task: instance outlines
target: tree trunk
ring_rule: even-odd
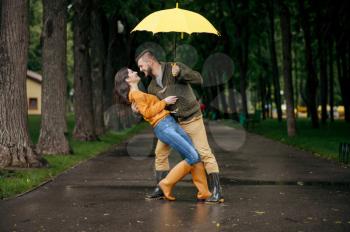
[[[317,22],[316,23],[317,27],[318,55],[319,59],[320,75],[320,84],[321,106],[321,121],[324,125],[325,124],[327,120],[327,112],[328,90],[327,69],[327,59],[326,61],[327,54],[327,50],[325,44],[325,38],[322,31],[320,31],[324,28],[321,29],[322,23],[322,19],[319,11],[316,18]]]
[[[296,136],[296,125],[294,111],[293,93],[292,74],[292,67],[291,44],[291,38],[290,19],[290,15],[289,10],[285,4],[281,0],[279,1],[280,9],[280,16],[281,20],[280,21],[282,36],[283,60],[284,89],[285,94],[287,109],[286,107],[287,124],[288,136]]]
[[[348,107],[346,107],[350,104],[349,100],[350,94],[347,88],[348,84],[346,76],[347,75],[345,59],[346,55],[344,51],[344,44],[342,40],[338,40],[336,45],[336,49],[337,53],[336,57],[337,59],[337,66],[338,80],[340,88],[340,90],[345,111],[345,119],[347,122]]]
[[[264,78],[261,73],[258,77],[258,84],[259,82],[258,92],[261,99],[261,105],[262,119],[265,120],[266,118],[266,113],[265,109],[266,101],[265,95],[266,97],[266,86]]]
[[[217,117],[218,119],[223,118],[223,106],[222,97],[222,93],[220,89],[220,85],[217,85],[215,86],[216,90],[217,95],[216,93],[217,107],[217,113],[218,111]]]
[[[233,1],[229,1],[230,13],[231,14],[236,28],[235,33],[236,46],[232,49],[237,51],[237,57],[239,70],[240,80],[240,86],[241,102],[242,108],[240,113],[244,115],[245,117],[249,117],[248,113],[247,94],[246,95],[247,81],[248,57],[249,39],[250,35],[249,30],[249,17],[248,13],[249,3],[248,1],[241,1],[237,2]]]
[[[103,97],[104,111],[108,110],[114,103],[113,101],[114,95],[113,91],[114,87],[114,80],[116,72],[122,67],[129,66],[128,60],[131,55],[131,39],[124,35],[130,32],[128,25],[124,24],[124,32],[119,34],[116,24],[120,18],[118,14],[114,14],[107,19],[108,27],[108,35],[107,58],[105,64],[104,86]],[[120,111],[125,108],[120,107]]]
[[[345,81],[345,85],[347,89],[346,94],[346,105],[344,102],[345,114],[345,120],[346,122],[350,122],[350,93],[348,88],[350,87],[350,72],[350,44],[349,40],[350,40],[349,36],[347,34],[346,41],[347,41],[346,46],[347,46],[343,62],[343,67],[344,73],[347,73],[344,75]]]
[[[44,12],[43,23],[43,68],[42,95],[42,109],[41,128],[39,140],[37,147],[37,151],[42,154],[70,154],[70,149],[69,144],[66,136],[67,132],[66,111],[67,82],[66,77],[66,31],[67,9],[67,4],[66,0],[58,0],[54,1],[48,0],[44,0],[43,3]]]
[[[240,62],[240,87],[242,98],[242,110],[244,114],[248,117],[248,105],[246,92],[247,84],[247,79],[248,59],[248,38],[245,38],[244,45],[242,48],[242,50]]]
[[[106,52],[105,51],[105,45],[102,28],[102,13],[97,0],[93,0],[93,6],[91,14],[91,68],[91,75],[93,90],[93,107],[94,115],[95,131],[97,135],[102,135],[105,131],[103,113],[104,113],[103,102],[103,90],[104,72]]]
[[[344,106],[345,121],[350,122],[350,94],[348,89],[350,85],[350,77],[347,63],[346,44],[347,43],[344,43],[344,47],[341,48],[345,50],[341,52],[342,68],[343,72],[342,70],[343,75],[342,78],[343,78],[342,83],[343,83],[341,88],[343,88],[344,96],[343,100]]]
[[[262,119],[265,120],[266,118],[265,108],[266,102],[266,78],[269,74],[267,70],[268,70],[268,65],[262,60],[264,60],[261,53],[261,47],[262,47],[260,42],[258,42],[257,47],[257,55],[256,59],[259,61],[260,69],[264,71],[260,71],[257,77],[257,91],[258,99],[260,96],[261,103],[261,107]],[[266,76],[263,75],[265,74]]]
[[[346,74],[347,72],[346,81],[346,85],[348,89],[350,86],[350,41],[349,34],[347,34],[347,69]],[[347,105],[345,107],[345,120],[346,122],[350,122],[350,93],[348,90],[347,92]]]
[[[321,106],[321,120],[323,124],[325,124],[327,120],[328,116],[327,115],[327,111],[328,91],[328,86],[327,73],[327,69],[326,50],[325,52],[326,48],[327,47],[323,46],[323,41],[319,41],[320,51],[319,52],[320,58],[319,56],[320,62],[320,78]]]
[[[220,118],[220,102],[219,93],[218,89],[216,85],[210,87],[210,92],[211,90],[212,96],[211,103],[210,103],[213,107],[212,106],[212,111],[214,115],[213,119],[217,120],[219,116]],[[216,78],[214,70],[209,70],[208,76],[209,74],[209,80],[215,80]]]
[[[304,0],[299,0],[300,15],[302,28],[304,32],[305,47],[306,65],[307,74],[308,76],[306,86],[307,84],[307,104],[310,114],[313,128],[319,128],[319,123],[317,111],[316,97],[318,81],[314,66],[312,53],[311,40],[311,36],[309,18],[308,13],[305,8],[304,4]]]
[[[104,111],[106,111],[113,105],[113,101],[114,75],[116,74],[117,70],[116,63],[117,55],[118,51],[117,34],[118,36],[117,26],[115,25],[117,21],[117,17],[114,15],[109,18],[108,21],[109,28],[108,33],[108,42],[106,66],[105,69],[104,84],[103,101]]]
[[[37,154],[34,149],[28,134],[27,115],[26,73],[27,69],[28,37],[28,2],[24,0],[1,0],[1,7],[0,36],[0,127],[0,168],[7,167],[41,167],[45,162]]]
[[[305,105],[307,106],[307,95],[306,97],[307,93],[306,95],[307,89],[306,91],[306,86],[305,82],[307,82],[302,79],[304,78],[300,78],[299,84],[298,87],[300,91],[300,97],[303,103],[302,105],[306,104]],[[308,115],[309,117],[309,111],[307,107],[307,116]]]
[[[219,86],[220,92],[221,101],[223,110],[222,112],[224,113],[221,114],[224,119],[227,119],[228,117],[228,107],[226,93],[226,84],[222,84]]]
[[[211,87],[203,87],[203,95],[204,101],[206,108],[207,115],[208,119],[210,114],[209,114],[212,110],[211,102],[212,100],[212,94],[210,88]]]
[[[216,78],[217,86],[216,85],[217,89],[218,95],[217,93],[218,103],[219,114],[218,117],[221,118],[227,118],[227,104],[225,92],[225,84],[221,83],[221,81],[223,77],[219,75],[223,75],[223,73],[222,72],[217,70],[213,75],[214,75],[214,78]]]
[[[272,82],[268,81],[267,86],[267,92],[266,97],[267,95],[266,101],[268,106],[267,111],[267,116],[272,119],[273,117],[272,105],[272,101],[271,97],[272,95],[271,90],[272,86],[271,88],[271,83]]]
[[[232,77],[228,82],[228,95],[229,93],[228,99],[228,103],[231,110],[231,116],[230,114],[231,119],[238,121],[237,107],[236,100],[234,84],[234,77]]]
[[[97,138],[95,131],[94,123],[92,99],[91,73],[90,70],[89,42],[90,32],[90,13],[91,9],[90,0],[73,0],[74,18],[73,17],[74,50],[74,100],[75,122],[75,126],[73,134],[74,138],[81,141],[87,141],[96,140]]]
[[[224,88],[226,92],[226,89],[228,94],[227,99],[225,96],[226,102],[223,104],[225,104],[227,109],[226,109],[224,117],[227,118],[238,121],[238,120],[235,91],[234,84],[234,78],[233,73],[232,75],[228,80]],[[232,44],[230,40],[230,37],[227,30],[222,30],[221,37],[223,38],[221,39],[224,51],[230,56],[234,55],[233,54],[233,51]],[[233,12],[229,11],[228,15],[224,15],[224,11],[229,7],[225,1],[220,1],[219,7],[220,17],[222,18],[229,17],[227,18],[232,18],[233,16]],[[224,28],[228,28],[227,27],[231,22],[224,20],[222,20],[220,26]]]
[[[330,119],[332,123],[334,120],[334,109],[333,111],[334,105],[334,82],[333,63],[333,42],[330,38],[328,54],[329,58],[328,60],[329,64],[329,95],[330,113]]]
[[[273,0],[270,0],[268,3],[269,23],[269,34],[268,32],[269,40],[269,45],[270,55],[272,67],[272,74],[274,89],[274,97],[276,106],[278,121],[282,121],[281,97],[280,92],[280,87],[279,74],[277,62],[277,58],[275,46],[275,40],[274,36],[275,32],[274,23],[274,11]]]
[[[294,47],[294,57],[293,61],[294,67],[294,89],[294,105],[296,109],[299,104],[300,104],[299,97],[299,93],[300,89],[298,88],[300,79],[298,71],[299,71],[298,60],[299,56],[298,58],[297,47],[295,46],[291,46]],[[295,116],[298,117],[298,115]]]
[[[248,32],[245,32],[243,36],[243,30],[248,30],[246,29],[242,29],[242,25],[239,25],[237,29],[237,37],[239,38],[240,42],[239,41],[240,44],[238,48],[238,60],[239,64],[240,82],[240,92],[242,99],[242,112],[247,118],[248,116],[248,107],[246,90],[247,84],[247,80],[248,56],[248,42],[249,38],[248,36]]]

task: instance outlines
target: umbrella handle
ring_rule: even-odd
[[[171,65],[172,67],[176,65],[176,62],[172,62]],[[172,76],[175,77],[176,77],[176,74],[175,76],[173,72],[172,71]]]

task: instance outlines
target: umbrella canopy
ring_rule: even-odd
[[[220,34],[210,22],[206,18],[199,14],[194,12],[178,8],[178,2],[175,8],[157,11],[149,15],[140,22],[131,32],[138,31],[148,31],[153,32],[153,34],[160,32],[184,32],[189,34],[196,33],[210,33],[220,35]]]

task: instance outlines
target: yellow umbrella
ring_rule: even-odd
[[[178,3],[176,3],[176,8],[168,9],[155,12],[149,15],[140,22],[131,32],[138,31],[148,31],[153,32],[153,34],[160,32],[184,32],[189,34],[196,33],[210,33],[220,35],[220,34],[210,22],[206,18],[199,14],[195,12],[182,9],[178,8]]]
[[[142,20],[131,32],[138,31],[148,31],[154,34],[160,32],[178,32],[190,34],[195,33],[211,33],[219,36],[220,34],[210,22],[206,18],[199,14],[195,12],[182,9],[178,8],[178,3],[176,3],[176,8],[169,9],[157,11],[149,15]],[[174,60],[176,56],[176,42],[174,38],[175,43],[174,50]]]

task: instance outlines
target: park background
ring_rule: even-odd
[[[221,36],[197,34],[156,34],[145,32],[129,33],[144,17],[155,11],[175,7],[175,1],[118,1],[114,0],[68,1],[31,0],[27,1],[1,1],[1,74],[0,97],[1,115],[0,184],[1,198],[12,196],[32,188],[80,162],[101,152],[145,127],[128,107],[116,104],[113,97],[114,74],[122,67],[127,66],[137,70],[134,58],[136,53],[145,48],[152,48],[160,60],[173,61],[174,35],[177,42],[177,54],[175,61],[184,63],[201,73],[204,80],[203,86],[194,86],[198,99],[205,105],[204,114],[207,120],[220,120],[229,125],[267,136],[312,152],[319,156],[333,160],[338,160],[340,143],[349,143],[350,101],[350,75],[349,3],[345,1],[272,0],[258,1],[179,1],[180,8],[197,12],[205,16],[220,32]],[[27,98],[27,69],[43,76],[40,82],[41,93],[35,104],[42,110],[36,115],[28,114],[28,108],[36,102]],[[8,41],[13,44],[17,42],[23,46],[10,47]],[[143,84],[146,89],[149,80],[143,77]],[[11,28],[16,28],[15,33],[9,33]],[[10,62],[10,57],[19,57]]]

